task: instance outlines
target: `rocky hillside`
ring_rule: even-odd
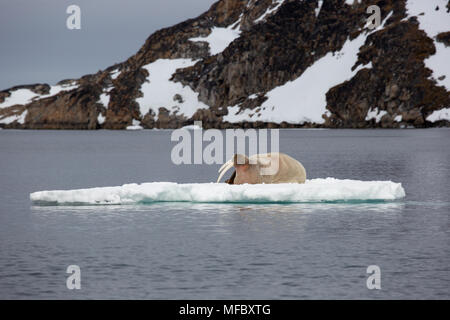
[[[124,129],[130,126],[148,128],[176,128],[192,124],[196,120],[202,120],[205,128],[254,127],[310,127],[355,128],[378,127],[388,128],[450,126],[450,6],[449,1],[434,0],[219,0],[206,12],[198,17],[156,32],[149,37],[137,53],[122,63],[110,67],[103,71],[80,78],[61,81],[57,85],[39,84],[17,86],[0,92],[0,126],[4,128],[50,129]],[[381,25],[372,31],[368,27],[366,8],[375,4],[381,8]]]

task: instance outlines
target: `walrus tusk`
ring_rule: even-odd
[[[220,173],[216,183],[219,183],[221,179],[229,169],[233,167],[233,163],[232,160],[230,160],[228,161],[222,165],[218,172]]]
[[[232,163],[232,160],[228,160],[230,161],[225,162],[218,171],[219,173],[223,170],[231,163]]]

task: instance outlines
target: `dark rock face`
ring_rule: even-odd
[[[28,112],[26,120],[30,129],[57,129],[61,128],[68,129],[97,129],[97,121],[98,109],[93,98],[96,94],[89,91],[89,87],[45,99],[30,103],[27,108]]]
[[[448,32],[443,32],[437,35],[436,40],[445,44],[446,47],[450,46],[450,31]]]
[[[434,111],[450,105],[450,96],[444,87],[439,87],[430,79],[431,71],[425,67],[423,60],[436,51],[432,41],[423,31],[419,30],[417,22],[413,21],[394,22],[381,31],[370,35],[366,42],[372,44],[363,46],[360,50],[358,63],[365,64],[372,61],[372,70],[369,72],[363,69],[351,80],[333,88],[327,94],[327,107],[333,115],[327,119],[327,127],[346,127],[361,128],[367,126],[365,117],[370,106],[377,106],[381,110],[388,111],[378,124],[372,119],[370,125],[376,127],[394,128],[403,125],[412,125],[416,127],[426,127],[425,118]],[[398,115],[402,115],[402,121],[396,122],[393,118]]]
[[[330,51],[335,51],[341,48],[351,30],[357,28],[360,17],[347,6],[339,6],[340,1],[326,1],[323,5],[318,19],[313,15],[317,4],[313,1],[290,1],[281,6],[276,15],[269,17],[266,23],[260,23],[253,26],[234,42],[222,53],[211,58],[205,63],[197,64],[193,67],[185,69],[176,75],[174,79],[189,85],[200,94],[199,99],[210,106],[218,108],[234,105],[254,93],[266,92],[273,88],[283,84],[300,76],[306,68]]]
[[[371,127],[395,128],[409,126],[422,127],[450,125],[449,121],[430,122],[425,119],[433,112],[450,106],[450,96],[448,91],[431,78],[432,72],[423,61],[436,52],[434,40],[449,45],[449,31],[439,34],[432,40],[421,30],[416,18],[406,16],[405,0],[366,0],[349,5],[340,0],[324,0],[319,11],[319,1],[286,0],[281,3],[270,0],[220,0],[201,16],[153,33],[137,53],[122,63],[110,67],[103,71],[74,80],[60,81],[59,86],[74,85],[71,89],[49,96],[52,88],[46,84],[18,86],[0,92],[0,127],[34,129],[124,129],[136,120],[145,128],[178,128],[200,120],[205,128],[296,127],[362,128]],[[382,21],[391,13],[383,28],[370,34],[359,51],[357,63],[352,67],[364,66],[352,78],[329,89],[326,95],[327,114],[323,116],[325,123],[291,123],[287,114],[286,121],[280,123],[254,122],[230,123],[224,121],[229,106],[239,105],[241,109],[258,109],[265,100],[269,91],[301,76],[305,70],[330,52],[340,51],[348,39],[354,39],[363,32],[367,17],[366,8],[373,3],[381,7]],[[200,108],[190,117],[161,106],[142,114],[137,99],[143,96],[142,85],[148,81],[149,72],[143,67],[159,59],[192,59],[198,61],[192,66],[177,70],[170,80],[191,88],[208,108]],[[188,39],[208,36],[214,27],[228,27],[233,24],[240,28],[242,34],[217,55],[210,55],[209,43]],[[26,89],[37,95],[31,101],[2,108],[1,104],[19,89]],[[383,113],[381,120],[367,119],[367,113],[375,107]],[[184,103],[184,96],[176,94],[170,100],[174,103]],[[4,121],[22,115],[22,121]],[[268,10],[273,10],[263,19],[259,19]],[[106,94],[108,98],[104,105],[101,98]]]

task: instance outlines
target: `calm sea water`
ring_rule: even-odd
[[[386,203],[348,204],[300,204],[270,205],[170,203],[135,206],[61,207],[33,207],[28,195],[34,191],[108,186],[155,181],[202,182],[216,181],[218,165],[174,166],[169,159],[171,150],[170,131],[141,131],[137,132],[109,131],[0,131],[0,299],[97,299],[101,298],[174,299],[391,299],[450,298],[450,129],[428,129],[424,130],[286,130],[280,132],[280,149],[304,163],[309,178],[331,177],[367,180],[390,180],[403,183],[407,196],[403,201]],[[368,290],[366,285],[368,265],[378,265],[381,270],[381,290]],[[77,264],[81,269],[81,290],[68,290],[66,267]]]

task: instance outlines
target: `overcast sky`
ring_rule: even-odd
[[[0,90],[16,85],[42,82],[52,84],[67,78],[77,78],[85,74],[94,73],[115,63],[123,61],[136,52],[150,34],[157,30],[197,16],[206,11],[217,0],[0,0]],[[65,22],[69,16],[66,12],[67,7],[74,4],[81,8],[81,30],[68,30]]]

